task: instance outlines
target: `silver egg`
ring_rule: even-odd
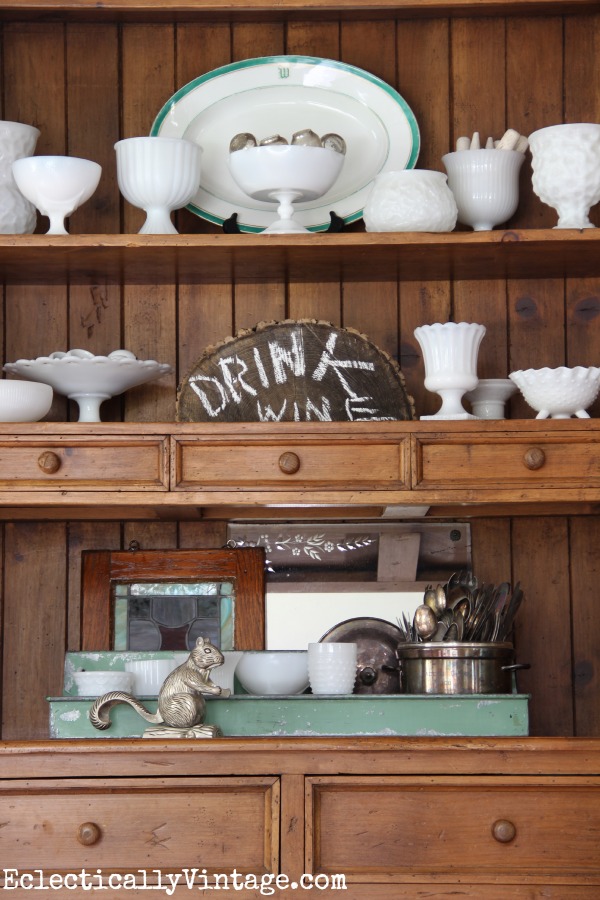
[[[331,149],[343,155],[346,153],[346,142],[340,135],[333,133],[328,133],[321,138],[321,144],[324,148]]]
[[[259,141],[259,146],[287,145],[288,141],[279,134],[270,136]]]
[[[230,140],[229,151],[230,153],[238,151],[238,150],[251,148],[257,146],[256,138],[250,133],[238,133]]]
[[[317,147],[321,147],[321,140],[317,134],[310,129],[303,129],[293,134],[291,142],[294,145]]]

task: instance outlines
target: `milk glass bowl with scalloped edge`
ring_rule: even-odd
[[[600,390],[600,368],[578,366],[572,368],[566,367],[520,370],[510,373],[509,378],[517,385],[526,401],[537,412],[536,419],[550,418],[563,419],[575,416],[579,418],[590,418],[586,410],[594,401]]]
[[[35,382],[41,382],[51,386],[54,390],[79,403],[79,422],[100,422],[100,406],[103,401],[134,387],[171,373],[173,369],[170,365],[152,360],[138,360],[132,352],[122,349],[113,351],[107,356],[95,355],[86,350],[74,349],[67,352],[59,351],[30,360],[22,359],[4,365],[4,371]]]
[[[33,156],[16,160],[12,165],[12,170],[15,181],[22,194],[35,205],[41,214],[49,218],[50,224],[47,235],[68,235],[64,222],[77,208],[91,198],[98,185],[102,171],[100,164],[90,160],[67,156]]]

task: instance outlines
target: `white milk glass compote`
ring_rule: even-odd
[[[424,383],[426,389],[439,394],[442,399],[442,406],[438,412],[431,416],[421,416],[420,419],[451,419],[460,420],[477,418],[464,410],[461,399],[465,393],[474,389],[478,383],[477,370],[477,359],[480,344],[486,332],[485,326],[474,323],[459,323],[447,322],[420,326],[415,329],[414,333],[422,349],[426,375]]]
[[[92,196],[98,185],[102,171],[101,165],[93,161],[76,157],[64,156],[33,156],[16,160],[12,165],[13,174],[17,185],[22,194],[34,204],[42,215],[48,216],[50,223],[47,233],[51,235],[66,235],[65,219]]]
[[[261,233],[305,233],[309,231],[294,219],[294,203],[313,201],[324,195],[334,184],[340,173],[344,160],[343,154],[327,147],[279,144],[241,149],[229,153],[230,173],[240,189],[255,200],[277,203],[277,219]]]
[[[195,195],[200,185],[202,149],[199,145],[184,139],[147,136],[123,139],[115,144],[119,188],[126,201],[146,212],[146,219],[138,233],[145,234],[178,234],[171,220],[171,213],[187,205]]]
[[[546,204],[558,212],[558,222],[555,228],[569,228],[582,229],[595,227],[589,219],[589,209],[600,201],[600,124],[588,123],[575,123],[550,126],[534,132],[528,137],[532,155],[532,184],[534,192]]]
[[[516,211],[519,198],[519,174],[524,158],[524,154],[515,150],[479,149],[451,152],[441,157],[448,174],[448,184],[454,196],[458,209],[458,221],[471,227],[476,231],[492,230],[494,226],[506,222]]]

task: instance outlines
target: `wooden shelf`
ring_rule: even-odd
[[[391,15],[408,18],[435,16],[525,15],[598,11],[599,3],[594,0],[285,0],[281,2],[273,0],[169,0],[68,0],[0,0],[0,18],[7,20],[16,19],[88,21],[190,21],[209,18],[224,20],[291,19],[298,18],[314,20],[360,18],[374,19]]]
[[[142,284],[260,282],[270,279],[293,279],[300,282],[338,281],[343,278],[357,281],[482,280],[501,278],[541,278],[592,277],[600,275],[600,228],[582,231],[533,229],[483,232],[376,234],[355,233],[269,236],[258,234],[228,235],[71,235],[63,237],[40,235],[0,235],[0,277],[4,284],[93,283],[121,283]]]

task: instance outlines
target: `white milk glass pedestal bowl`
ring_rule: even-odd
[[[558,222],[555,228],[569,228],[582,229],[595,227],[589,219],[589,209],[600,201],[600,124],[588,123],[575,123],[550,126],[534,132],[528,137],[532,156],[532,182],[533,190],[543,203],[555,209],[558,214]]]
[[[0,124],[0,234],[25,234],[34,232],[37,222],[36,206],[22,194],[16,184],[12,171],[12,163],[18,159],[31,156],[34,152],[40,132],[35,126],[1,119]]]
[[[475,389],[466,393],[466,399],[471,405],[474,416],[481,419],[505,419],[505,404],[518,390],[517,386],[509,379],[480,379]]]
[[[41,213],[49,218],[50,223],[47,235],[68,235],[64,220],[93,195],[98,185],[102,171],[100,164],[90,160],[66,156],[33,156],[16,160],[12,165],[13,174],[17,185],[22,194],[34,204]]]
[[[480,344],[486,332],[485,326],[474,323],[459,323],[448,322],[420,326],[415,329],[414,333],[421,347],[425,368],[425,379],[424,384],[427,390],[437,393],[442,397],[442,406],[438,412],[431,416],[421,416],[420,419],[453,419],[458,420],[473,419],[477,417],[466,412],[462,404],[462,399],[465,393],[475,388],[478,382],[477,371],[477,359]]]
[[[119,189],[126,200],[134,206],[144,210],[147,216],[139,234],[178,234],[171,220],[172,211],[185,207],[197,193],[200,184],[202,148],[189,140],[154,136],[144,136],[120,140],[115,145]]]
[[[255,200],[277,203],[277,219],[261,233],[305,233],[309,231],[294,219],[294,204],[316,200],[330,189],[340,174],[345,156],[330,148],[280,144],[242,149],[229,153],[229,165],[233,179],[246,194]]]
[[[57,351],[48,356],[30,360],[21,359],[4,365],[4,371],[29,380],[48,384],[57,392],[79,403],[79,422],[100,422],[100,406],[102,402],[131,388],[148,382],[173,371],[171,365],[150,360],[138,360],[131,351],[117,350],[106,356],[97,356],[85,350],[72,350],[67,352]]]
[[[585,409],[594,402],[600,390],[600,368],[578,366],[572,368],[566,367],[519,370],[509,374],[509,378],[517,385],[526,401],[537,412],[536,419],[550,418],[563,419],[575,416],[579,418],[590,418]]]
[[[506,222],[516,211],[519,199],[519,174],[524,158],[524,153],[512,150],[478,149],[451,152],[443,156],[442,160],[448,174],[448,184],[455,198],[458,209],[458,221],[471,227],[476,231],[492,230],[494,226]]]

